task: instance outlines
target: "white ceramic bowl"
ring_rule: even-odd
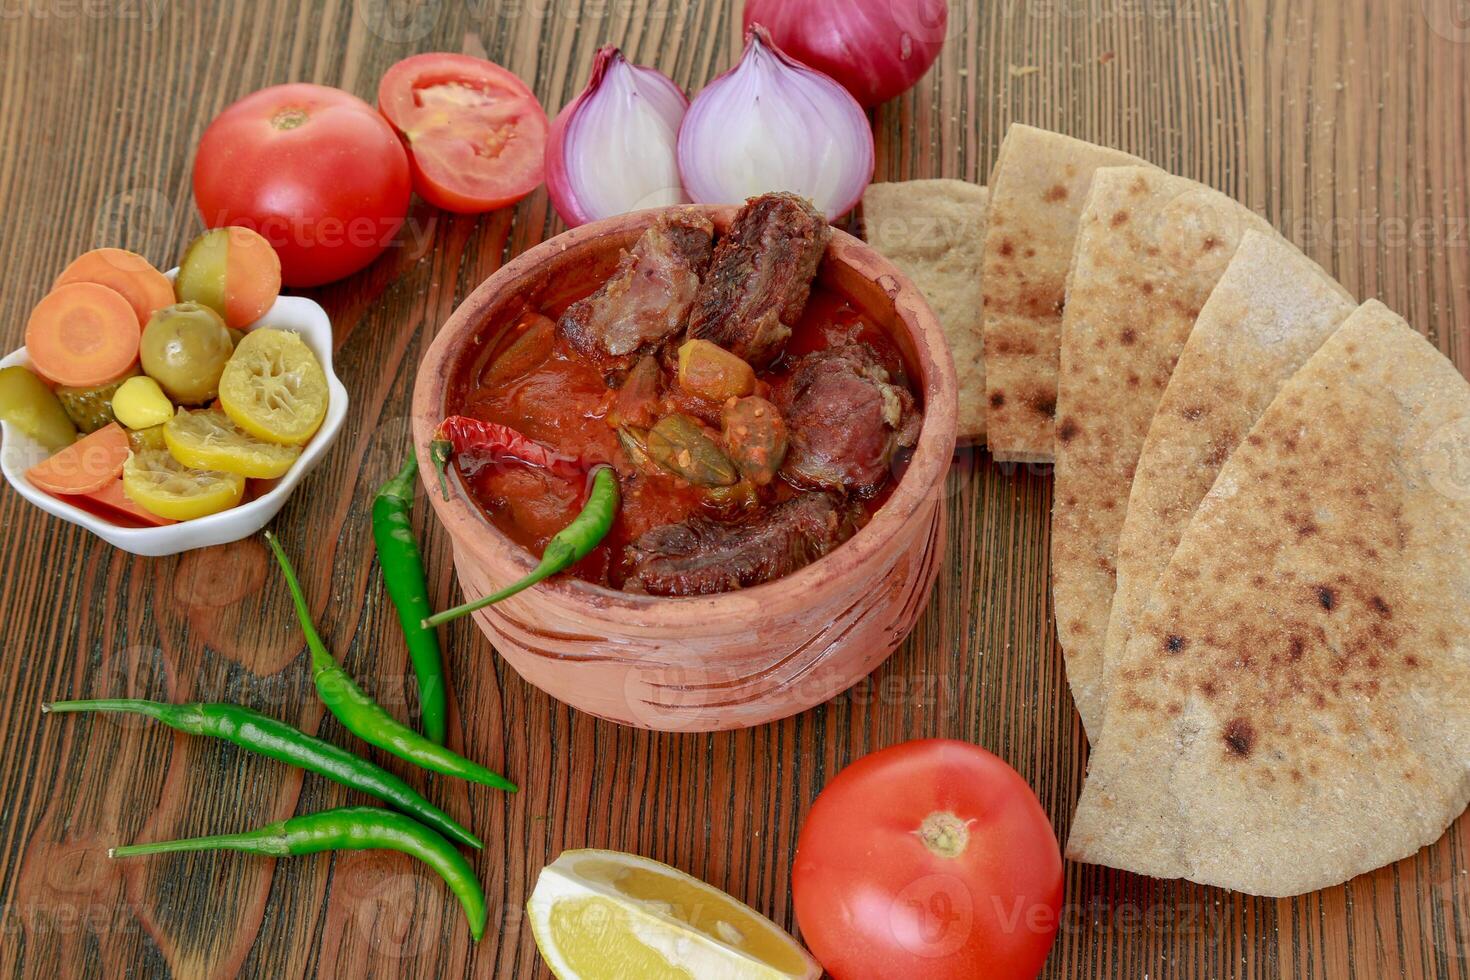
[[[260,531],[275,515],[304,476],[319,463],[339,433],[347,413],[349,395],[333,369],[331,324],[324,310],[309,298],[280,296],[268,312],[246,330],[269,327],[295,331],[319,359],[328,379],[329,409],[322,424],[292,468],[266,492],[227,511],[158,528],[130,528],[119,526],[36,488],[25,477],[25,470],[49,456],[45,449],[11,424],[0,423],[0,471],[14,490],[41,510],[85,528],[118,548],[141,556],[161,556],[239,540]],[[27,350],[23,347],[0,359],[0,367],[31,366]]]

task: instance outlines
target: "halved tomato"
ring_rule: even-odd
[[[415,190],[430,204],[463,214],[490,211],[521,199],[541,184],[549,123],[545,112],[533,92],[516,75],[491,62],[470,56],[446,53],[426,53],[403,59],[388,70],[381,80],[378,93],[379,109],[407,143]]]

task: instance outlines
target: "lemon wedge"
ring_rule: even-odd
[[[793,938],[759,913],[718,889],[659,862],[620,852],[587,849],[567,851],[542,870],[527,906],[534,937],[545,961],[559,980],[622,980],[631,976],[647,980],[773,980],[820,977],[820,967]]]

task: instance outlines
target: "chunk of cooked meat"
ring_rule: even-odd
[[[692,210],[676,210],[660,217],[621,258],[618,267],[604,285],[590,296],[571,305],[561,316],[558,326],[571,345],[609,374],[625,371],[644,353],[652,351],[684,328],[712,254],[713,226],[708,218]]]
[[[720,238],[689,318],[687,337],[708,340],[739,356],[759,370],[778,358],[808,299],[811,285],[831,233],[824,216],[805,200],[790,193],[773,193],[750,199],[738,213],[727,232]]]
[[[743,524],[722,524],[700,516],[647,531],[625,549],[625,561],[632,568],[624,584],[625,590],[663,596],[709,595],[758,584],[780,578],[830,552],[855,532],[858,507],[829,494],[804,494],[779,505],[755,519]]]
[[[807,487],[869,493],[883,483],[896,450],[916,443],[921,421],[910,391],[892,381],[871,345],[857,342],[810,353],[798,359],[773,395],[789,430],[788,448],[781,472],[794,483]]]

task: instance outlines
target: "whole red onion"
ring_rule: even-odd
[[[746,29],[758,21],[768,29],[774,42],[792,57],[838,80],[863,106],[872,106],[897,96],[912,87],[936,60],[945,39],[948,17],[947,0],[746,0],[743,18]]]

